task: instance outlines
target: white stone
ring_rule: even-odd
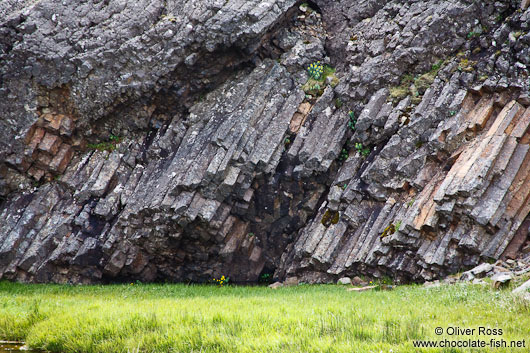
[[[337,284],[346,285],[350,285],[352,282],[350,278],[348,277],[344,277],[340,278],[337,282]]]
[[[530,290],[530,280],[528,280],[520,286],[513,290],[512,293],[515,294],[519,294]]]

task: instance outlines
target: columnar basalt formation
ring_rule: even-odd
[[[22,281],[92,283],[138,279],[144,281],[205,281],[224,275],[237,282],[257,281],[265,273],[281,280],[292,277],[308,282],[329,282],[346,275],[390,276],[403,281],[422,281],[442,277],[489,260],[527,256],[530,219],[530,104],[527,67],[530,63],[530,11],[518,1],[348,1],[299,3],[294,1],[150,1],[131,4],[120,1],[93,1],[81,5],[43,0],[38,2],[8,3],[0,10],[0,61],[0,277]],[[318,61],[326,67],[326,77],[308,82],[307,66]]]
[[[351,180],[345,188],[340,185],[333,186],[317,217],[301,232],[290,253],[284,255],[284,270],[288,276],[296,275],[310,281],[327,281],[338,275],[347,275],[368,271],[377,275],[390,274],[418,280],[434,278],[479,263],[482,259],[515,258],[528,237],[529,213],[529,169],[530,108],[510,98],[509,92],[489,93],[457,91],[445,104],[454,107],[454,119],[441,122],[424,145],[416,145],[417,149],[413,154],[401,156],[391,141],[382,149],[370,166],[360,174],[360,163],[352,163],[358,170],[359,178]],[[340,213],[342,218],[335,224],[327,225],[320,221],[330,209]],[[408,129],[403,129],[392,138],[404,143]],[[421,103],[411,115],[419,118],[427,104]],[[339,174],[352,175],[351,166],[345,164]],[[365,111],[373,116],[378,116],[382,107],[371,104],[375,111]],[[365,193],[371,194],[374,201],[362,200]],[[443,106],[443,101],[432,104]],[[371,183],[363,182],[366,177]]]

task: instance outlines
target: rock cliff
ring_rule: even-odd
[[[247,1],[73,1],[6,1],[0,5],[0,268],[0,277],[21,281],[88,283],[130,280],[153,281],[205,281],[224,275],[237,282],[253,282],[266,275],[282,280],[293,277],[306,282],[328,282],[349,275],[389,276],[404,281],[428,281],[496,259],[529,256],[530,198],[530,104],[528,66],[530,62],[530,11],[528,1],[431,1],[379,0],[298,2],[291,0]],[[322,76],[307,71],[312,63],[323,70]]]

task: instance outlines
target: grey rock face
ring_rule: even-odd
[[[236,282],[256,281],[264,274],[273,275],[275,281],[296,278],[296,282],[324,283],[362,275],[422,281],[442,277],[492,259],[517,258],[528,245],[530,181],[530,112],[527,83],[529,42],[526,34],[530,10],[518,12],[515,6],[493,1],[315,1],[315,9],[299,8],[295,1],[192,1],[88,2],[81,4],[49,0],[36,2],[5,2],[0,11],[0,225],[0,278],[28,281],[89,283],[128,280],[208,281],[223,275]],[[308,78],[307,66],[318,60],[337,69],[315,88],[302,90]],[[494,271],[486,264],[469,272],[469,280]]]

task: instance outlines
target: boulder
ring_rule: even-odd
[[[518,287],[513,290],[512,293],[517,294],[522,294],[527,292],[530,291],[530,280],[528,280]]]
[[[473,275],[478,278],[482,278],[486,276],[487,274],[493,270],[493,265],[486,263],[482,263],[482,264],[470,270]]]
[[[350,285],[352,284],[352,280],[348,277],[344,277],[340,278],[337,282],[337,284],[344,285]]]
[[[460,281],[468,282],[473,280],[475,277],[471,271],[467,271],[463,273],[462,274],[460,277]]]
[[[295,286],[299,284],[299,281],[297,277],[289,277],[282,283],[286,286]]]
[[[508,285],[511,280],[513,279],[513,275],[510,273],[501,272],[503,273],[498,273],[492,276],[491,278],[493,287],[497,289]]]
[[[277,289],[284,286],[281,282],[277,282],[270,284],[268,287],[272,289]]]
[[[365,285],[367,282],[363,280],[363,279],[358,276],[356,276],[351,280],[351,284],[355,286]]]
[[[428,281],[423,284],[424,287],[427,288],[436,288],[441,286],[441,282],[438,280],[434,280],[436,281]]]

